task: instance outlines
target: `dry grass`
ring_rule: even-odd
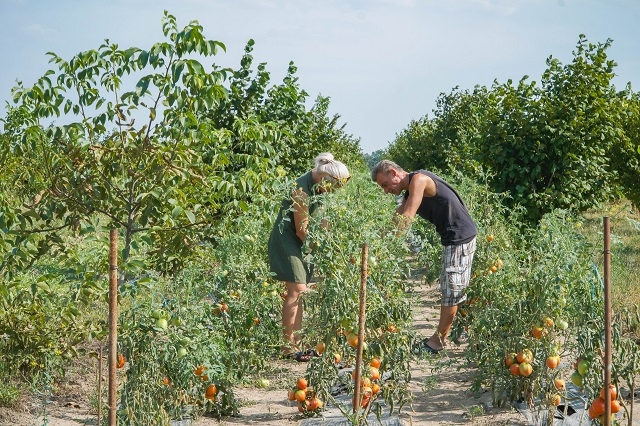
[[[627,202],[623,202],[607,206],[605,209],[584,214],[583,233],[594,247],[594,260],[603,279],[604,263],[604,217],[608,216],[610,220],[611,271],[610,275],[612,307],[614,312],[626,308],[634,312],[640,305],[640,253],[640,213]]]

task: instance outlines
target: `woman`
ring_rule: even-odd
[[[313,268],[303,257],[302,248],[306,239],[309,216],[314,214],[319,205],[318,199],[312,196],[332,190],[345,184],[351,178],[347,167],[335,159],[331,153],[322,153],[315,158],[315,168],[300,177],[296,181],[296,187],[290,198],[283,200],[277,219],[270,235],[268,249],[270,269],[275,278],[285,283],[287,292],[282,309],[283,336],[290,346],[281,348],[284,356],[303,362],[309,361],[314,351],[301,351],[299,346],[301,338],[299,334],[302,323],[302,306],[298,300],[312,278]]]

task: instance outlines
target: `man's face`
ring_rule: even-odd
[[[383,189],[385,193],[390,193],[395,195],[399,195],[402,191],[399,186],[401,179],[399,175],[396,170],[392,169],[387,173],[378,173],[376,183]]]

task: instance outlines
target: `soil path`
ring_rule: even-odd
[[[414,395],[413,405],[404,407],[398,417],[406,426],[475,425],[528,425],[523,415],[509,408],[491,408],[491,398],[488,392],[474,396],[469,390],[473,370],[466,364],[463,354],[464,347],[450,344],[446,352],[435,358],[423,359],[412,364],[410,389]],[[278,361],[274,371],[281,371],[286,378],[272,378],[270,389],[242,388],[236,389],[236,395],[241,402],[240,416],[220,419],[202,418],[195,422],[195,426],[244,425],[259,424],[263,426],[294,425],[299,426],[303,419],[297,409],[297,405],[286,399],[286,383],[291,383],[294,377],[304,374],[307,365],[290,361]],[[63,426],[96,425],[96,413],[92,412],[90,400],[95,380],[90,373],[85,372],[84,380],[79,376],[70,377],[65,384],[59,387],[47,407],[46,417],[42,415],[42,402],[23,401],[21,410],[0,409],[0,425],[30,426],[35,425]],[[434,286],[421,285],[415,288],[415,295],[420,302],[414,310],[415,327],[420,335],[427,336],[432,334],[438,317],[438,289]]]

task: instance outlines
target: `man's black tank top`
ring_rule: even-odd
[[[416,173],[421,173],[433,179],[436,185],[436,195],[432,197],[423,197],[422,201],[417,211],[418,215],[435,225],[437,231],[441,238],[441,242],[443,246],[458,245],[466,243],[472,240],[477,234],[477,228],[475,223],[471,217],[465,204],[456,191],[445,181],[434,173],[424,170],[420,170],[409,173],[409,183]],[[404,194],[404,199],[408,199],[409,193],[407,189]]]

